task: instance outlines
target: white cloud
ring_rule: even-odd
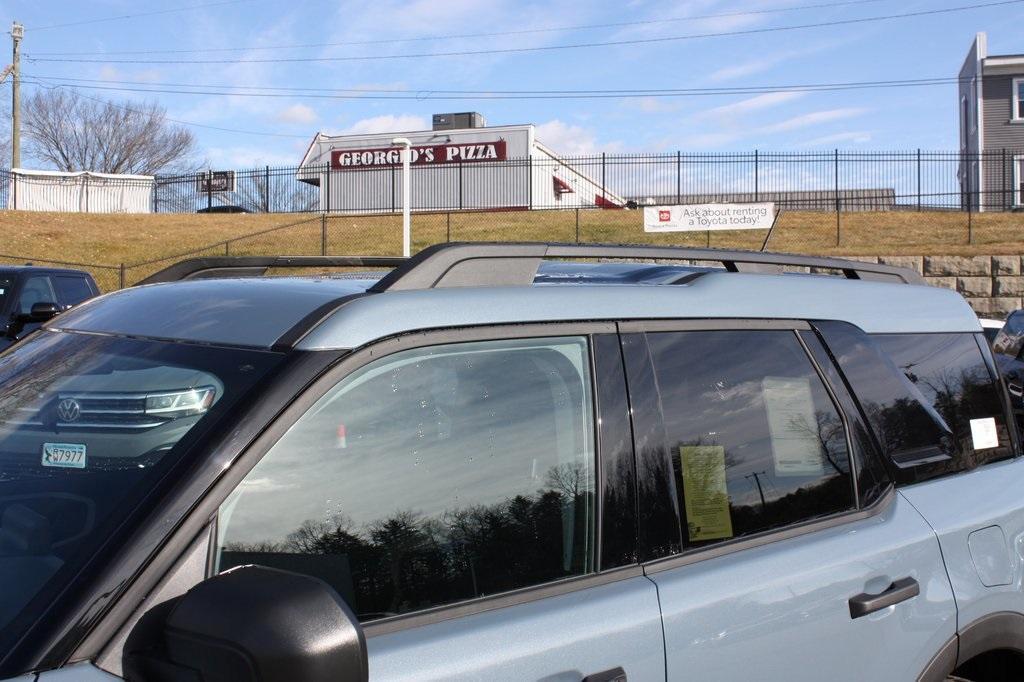
[[[774,92],[762,94],[733,103],[713,108],[699,113],[696,118],[705,119],[712,118],[716,119],[737,117],[747,113],[765,109],[804,97],[805,92],[784,91],[786,92]]]
[[[831,146],[842,143],[863,144],[871,141],[872,137],[871,133],[867,131],[849,131],[840,133],[818,137],[802,143],[801,146],[808,147],[820,147]]]
[[[739,79],[766,72],[789,61],[805,58],[819,53],[834,50],[852,41],[854,37],[848,36],[842,39],[834,39],[798,49],[787,50],[771,53],[759,53],[756,58],[722,67],[709,74],[708,79],[713,82],[718,82]]]
[[[279,122],[293,124],[311,125],[317,121],[318,116],[315,110],[308,106],[300,103],[296,103],[285,108],[276,114],[275,119]]]
[[[793,117],[780,122],[763,127],[760,131],[766,133],[788,132],[839,120],[842,120],[859,116],[867,112],[865,108],[848,107],[817,111]]]
[[[676,100],[665,99],[656,97],[641,97],[632,101],[634,107],[645,113],[665,113],[675,111],[680,108],[680,102]]]
[[[709,80],[715,82],[730,80],[758,74],[769,70],[780,62],[767,59],[758,59],[725,67],[716,70],[709,74]]]
[[[620,148],[621,144],[616,142],[599,144],[593,131],[584,127],[565,123],[557,119],[536,125],[536,137],[538,141],[552,149],[555,153],[565,155],[583,155],[590,154],[600,151],[612,151]]]
[[[681,144],[682,148],[687,149],[702,149],[718,147],[734,142],[742,137],[740,134],[728,132],[709,132],[707,133],[699,133],[687,136],[682,139]]]
[[[366,134],[389,133],[430,130],[431,125],[423,116],[404,114],[402,115],[383,115],[362,119],[345,128],[341,129],[337,134]]]

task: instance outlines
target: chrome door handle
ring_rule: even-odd
[[[627,675],[621,666],[616,668],[589,675],[583,678],[582,682],[627,682]]]
[[[918,595],[920,591],[918,582],[911,576],[894,581],[884,592],[875,595],[864,593],[859,594],[849,599],[849,606],[851,618],[855,619],[910,599]]]
[[[1012,383],[1008,383],[1007,388],[1010,394],[1014,396],[1019,398],[1024,396],[1024,388],[1019,384]]]

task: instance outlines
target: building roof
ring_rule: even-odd
[[[383,337],[420,330],[490,324],[680,318],[823,319],[848,321],[871,333],[930,332],[979,332],[979,321],[964,299],[954,292],[935,287],[856,280],[826,275],[733,273],[720,269],[636,264],[605,266],[554,264],[540,272],[533,286],[442,288],[367,293],[375,279],[304,278],[300,277],[196,280],[139,287],[100,297],[55,319],[47,328],[95,333],[138,336],[223,345],[269,348],[287,346],[302,350],[350,349]]]
[[[533,128],[534,124],[514,124],[516,125],[488,126],[473,128],[461,128],[446,130],[435,130],[431,129],[365,133],[328,134],[321,131],[316,133],[311,140],[300,162],[300,166],[312,163],[322,162],[320,158],[314,156],[314,150],[318,144],[324,143],[328,144],[338,142],[376,139],[385,140],[389,143],[391,138],[406,136],[418,136],[426,134],[448,136],[455,134],[467,134],[478,133],[482,131],[493,132],[503,132]]]

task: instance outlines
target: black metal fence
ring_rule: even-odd
[[[1024,206],[1024,150],[1007,149],[979,154],[918,150],[894,152],[783,152],[616,154],[414,166],[411,183],[413,209],[420,211],[519,209],[554,209],[738,201],[774,201],[782,210],[839,211],[941,210],[950,211],[1014,211]],[[203,211],[362,213],[382,214],[401,211],[402,177],[400,166],[336,170],[324,165],[158,175],[150,185],[149,211],[160,213],[191,213]],[[17,185],[8,171],[0,172],[0,202],[9,208],[18,208]],[[138,180],[129,183],[138,192]]]

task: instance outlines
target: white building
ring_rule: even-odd
[[[388,212],[401,210],[402,182],[400,150],[391,143],[398,136],[412,141],[411,208],[418,211],[491,209],[522,210],[539,208],[622,207],[626,201],[602,187],[601,183],[568,163],[536,139],[534,125],[485,126],[480,114],[443,114],[434,116],[434,129],[425,131],[397,131],[390,133],[329,136],[318,132],[301,161],[297,179],[320,187],[320,210],[335,212]]]

